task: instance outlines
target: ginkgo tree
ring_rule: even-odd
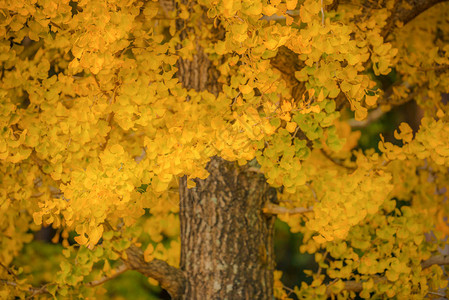
[[[449,92],[449,5],[441,0],[174,0],[78,0],[4,0],[0,2],[0,298],[109,298],[102,284],[127,271],[136,270],[166,289],[174,299],[271,299],[382,298],[415,299],[444,297],[449,257],[442,254],[448,232],[449,109],[443,95]],[[311,283],[285,289],[275,265],[273,245],[276,217],[287,223],[292,233],[302,232],[300,252],[313,254],[319,271],[304,270]],[[376,149],[358,148],[360,134],[353,126],[371,123],[378,115],[412,100],[418,104],[423,116],[416,130],[404,122],[394,131],[395,142],[380,136]],[[46,266],[33,261],[33,233],[49,225],[55,230],[53,252],[48,254]]]

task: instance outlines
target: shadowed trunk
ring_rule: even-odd
[[[275,191],[266,184],[263,176],[257,176],[253,173],[243,171],[236,163],[227,162],[219,158],[213,158],[207,168],[211,175],[206,180],[196,180],[197,186],[192,189],[187,189],[185,177],[181,182],[180,190],[181,252],[181,269],[185,272],[187,283],[183,299],[273,299],[273,274],[274,266],[273,247],[274,217],[265,216],[262,212],[264,202],[274,200]]]
[[[214,156],[206,168],[210,174],[206,180],[195,180],[196,187],[188,190],[185,176],[180,182],[181,261],[181,269],[186,279],[185,287],[182,299],[273,299],[273,271],[275,266],[273,250],[274,218],[263,214],[262,209],[267,202],[276,202],[276,191],[268,186],[263,176],[249,172],[245,167],[240,167],[234,162],[229,162]],[[221,88],[217,80],[219,74],[198,43],[192,60],[179,59],[178,64],[178,78],[185,88],[199,91],[206,90],[217,96]],[[277,56],[271,60],[272,66],[280,70],[285,80],[291,84],[293,97],[304,94],[305,88],[304,83],[298,83],[293,74],[302,67],[297,55],[285,47],[280,47]],[[430,6],[423,0],[406,0],[412,7],[413,14],[397,6],[382,32],[384,38],[394,29],[392,24],[397,20],[406,23]],[[177,19],[177,25],[181,40],[197,36],[185,20]],[[215,41],[222,40],[225,34],[217,21],[212,28]],[[207,18],[204,10],[204,18],[195,20],[197,28],[204,28],[213,21]],[[338,107],[343,106],[346,100],[342,93],[341,99],[337,99]],[[431,0],[432,5],[446,0]],[[338,4],[336,0],[334,5],[329,9],[335,9]]]
[[[264,215],[262,209],[266,201],[275,201],[276,191],[267,184],[265,178],[259,174],[247,171],[245,167],[239,167],[236,162],[229,162],[214,156],[208,164],[209,177],[204,180],[195,180],[196,187],[188,190],[185,177],[180,180],[181,261],[181,267],[186,279],[186,284],[183,299],[273,299],[273,280],[274,260],[273,251],[274,217]],[[216,95],[222,90],[217,80],[219,73],[213,66],[198,44],[192,60],[179,59],[178,64],[178,78],[186,88],[199,91],[206,90]],[[177,25],[181,31],[181,39],[187,38],[189,31],[181,19]],[[220,39],[220,32],[217,28],[216,38]],[[212,21],[205,18],[200,21],[206,23]]]

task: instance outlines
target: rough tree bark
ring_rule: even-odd
[[[196,187],[188,190],[185,176],[180,182],[181,259],[181,267],[186,279],[183,299],[273,299],[273,292],[274,255],[273,251],[274,217],[265,215],[262,210],[267,201],[275,201],[276,191],[269,187],[263,176],[250,172],[244,167],[240,167],[235,163],[215,157],[208,164],[209,177],[204,180],[195,180]],[[216,95],[220,89],[216,76],[217,72],[201,49],[198,45],[192,60],[180,60],[178,64],[178,77],[187,89],[206,90]],[[180,35],[185,38],[189,33],[185,32]],[[185,28],[184,24],[178,24],[180,28]]]
[[[188,190],[185,176],[180,182],[181,261],[180,270],[172,267],[166,268],[161,264],[156,267],[168,271],[157,275],[168,278],[165,282],[160,278],[163,287],[170,292],[174,299],[273,299],[273,271],[275,266],[273,248],[274,216],[262,213],[268,202],[276,202],[276,192],[266,182],[263,176],[248,171],[248,167],[239,167],[235,162],[228,162],[215,156],[208,164],[209,177],[204,180],[195,179],[196,187]],[[204,90],[217,94],[220,89],[217,79],[217,72],[198,44],[193,59],[178,61],[178,78],[187,89]],[[300,63],[296,55],[286,48],[281,46],[276,57],[271,60],[272,65],[281,71],[285,80],[290,83],[294,95],[299,94],[304,88],[292,75]],[[143,264],[141,252],[131,250],[131,259],[127,263],[131,269],[135,269],[154,278],[159,278],[152,274],[154,270],[150,268],[144,270],[139,266]],[[422,0],[409,0],[412,5],[412,10],[416,15],[428,8]],[[407,11],[397,10],[390,19],[408,22],[411,14]],[[178,30],[185,31],[181,33],[181,39],[188,37],[188,29],[181,19],[177,24]],[[387,26],[383,36],[388,35],[394,26]],[[431,0],[432,5],[448,0]],[[168,5],[166,10],[174,9],[174,5]],[[339,1],[335,1],[333,8],[337,7]],[[209,22],[206,17],[199,22]]]
[[[268,187],[262,176],[254,177],[254,173],[247,172],[243,168],[239,168],[235,163],[227,162],[219,158],[213,158],[207,168],[211,175],[206,180],[196,180],[197,188],[187,189],[186,180],[181,181],[180,192],[181,250],[181,267],[186,277],[186,286],[183,299],[273,299],[273,279],[274,263],[273,246],[274,218],[263,214],[262,209],[266,201],[273,201],[276,195],[274,190]]]

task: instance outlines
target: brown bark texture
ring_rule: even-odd
[[[196,187],[192,189],[187,188],[185,179],[181,181],[180,190],[181,252],[181,268],[184,272],[187,283],[183,299],[273,299],[273,282],[274,260],[273,247],[274,217],[265,215],[262,210],[265,203],[275,199],[276,192],[266,184],[263,176],[254,177],[253,173],[247,172],[232,162],[227,162],[219,158],[213,158],[208,165],[209,177],[204,180],[196,180]]]
[[[240,167],[234,162],[228,162],[215,156],[208,164],[209,177],[203,180],[195,179],[196,187],[189,189],[185,177],[180,180],[181,263],[180,269],[186,280],[180,279],[182,290],[172,294],[177,299],[273,299],[273,272],[275,266],[273,248],[274,222],[275,216],[262,212],[267,203],[276,202],[276,191],[268,186],[263,176],[248,171],[246,167]],[[206,90],[216,95],[221,89],[217,81],[218,73],[198,42],[191,60],[180,59],[178,63],[178,78],[187,89]],[[304,91],[304,86],[293,77],[294,70],[299,70],[301,65],[294,53],[285,47],[281,47],[277,56],[272,59],[272,65],[280,70],[286,80],[291,86],[294,96],[300,96]],[[177,27],[181,32],[181,39],[188,37],[194,30],[188,27],[185,21],[178,20]],[[407,22],[415,16],[398,9],[391,19]],[[414,11],[420,12],[428,8],[424,1],[410,0]],[[447,0],[432,0],[432,5]],[[206,23],[212,21],[205,18],[199,21]],[[383,32],[386,37],[392,26]],[[201,23],[195,25],[201,28]]]
[[[204,180],[197,179],[195,188],[188,189],[185,176],[180,182],[181,260],[181,268],[185,276],[185,288],[182,299],[273,299],[273,278],[274,264],[273,241],[275,216],[265,216],[262,209],[267,201],[275,201],[276,191],[269,187],[262,175],[256,175],[245,167],[240,167],[234,162],[229,162],[214,156],[208,164],[209,177]],[[217,95],[221,88],[217,80],[218,72],[211,63],[199,44],[191,60],[179,59],[178,64],[178,78],[187,89],[206,90]],[[195,33],[181,19],[177,25],[181,32],[181,40]],[[212,22],[206,17],[199,22]],[[216,37],[220,40],[220,33],[217,29]],[[195,24],[201,28],[203,24]]]

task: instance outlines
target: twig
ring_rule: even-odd
[[[101,145],[101,151],[104,151],[108,143],[112,129],[112,121],[115,115],[113,111],[111,111],[106,118],[106,122],[107,122],[110,129],[107,134],[105,138],[105,142]],[[108,104],[109,106],[115,101],[116,93],[118,86],[116,86],[111,97],[110,96]],[[101,90],[99,83],[96,77],[94,75],[95,80],[97,83],[99,89]]]
[[[349,170],[354,170],[357,168],[350,166],[349,166],[345,164],[339,160],[336,159],[330,156],[327,152],[322,149],[321,148],[321,152],[324,156],[335,164],[341,167],[345,168]]]
[[[325,261],[328,254],[328,253],[327,249],[323,255],[323,261]],[[321,265],[319,265],[319,267],[317,271],[317,274],[320,275],[321,275],[322,269]]]
[[[124,264],[115,270],[115,273],[108,277],[104,277],[98,280],[95,280],[90,282],[85,285],[89,287],[94,287],[102,284],[116,277],[130,269],[128,265]],[[32,293],[25,299],[34,299],[35,296],[42,294],[49,293],[47,286],[53,283],[47,283],[40,287],[31,287],[27,290]],[[16,287],[20,286],[17,282],[4,280],[0,280],[0,282],[4,283],[4,284]],[[17,280],[17,278],[14,273],[13,275]],[[4,267],[2,263],[1,265]],[[9,270],[8,273],[10,273]]]
[[[106,276],[101,278],[102,279],[92,281],[86,284],[86,285],[90,287],[94,287],[102,284],[116,277],[130,269],[129,268],[126,264],[124,264],[122,265],[116,269],[115,270],[115,271],[111,276],[107,277]]]
[[[325,20],[324,9],[324,5],[323,0],[321,0],[321,11],[322,17],[321,15],[322,19],[322,25],[324,28],[325,24]]]
[[[399,106],[413,100],[417,95],[418,93],[416,88],[412,89],[407,82],[399,82],[392,85],[384,92],[383,97],[379,98],[377,102],[378,106],[384,105]],[[401,87],[405,87],[410,91],[406,97],[402,97],[399,99],[394,99],[393,97],[395,88],[399,88]]]
[[[284,285],[282,285],[283,289],[285,289],[287,292],[287,296],[290,296],[291,294],[295,294],[295,290]]]
[[[49,285],[48,283],[39,288],[30,288],[31,291],[32,289],[32,294],[25,299],[34,299],[34,298],[36,295],[49,293],[47,286]]]
[[[49,284],[46,284],[39,288],[31,287],[27,290],[32,294],[25,299],[31,299],[35,296],[40,294],[49,293],[47,289],[47,285]],[[0,279],[0,282],[6,285],[17,287],[19,287],[19,285],[17,282]]]
[[[18,279],[16,274],[6,266],[2,263],[0,261],[0,266],[4,268],[7,272],[9,275],[13,276],[16,280]]]
[[[441,293],[433,292],[429,291],[431,292],[428,292],[428,294],[435,295],[440,297],[446,297],[446,295]],[[443,298],[445,299],[447,298]]]
[[[263,172],[258,168],[254,167],[251,167],[247,168],[247,171],[256,173],[263,174]]]
[[[360,121],[353,119],[349,120],[348,123],[351,127],[353,129],[363,128],[374,122],[383,116],[386,113],[379,107],[374,110],[370,112],[365,120]]]
[[[363,290],[363,286],[362,282],[358,282],[353,280],[349,281],[345,281],[344,284],[344,290],[349,291],[351,291],[357,293],[361,292]],[[377,284],[383,281],[387,281],[388,280],[384,277],[379,277],[377,276],[373,278],[374,282],[374,284]],[[327,286],[326,293],[328,295],[332,295],[333,293],[331,289],[332,285],[337,281],[335,281],[333,282]]]
[[[302,214],[313,211],[312,207],[309,208],[299,207],[290,208],[284,207],[268,202],[263,209],[263,212],[266,214],[278,215],[279,214],[291,214],[289,215],[298,214]]]

